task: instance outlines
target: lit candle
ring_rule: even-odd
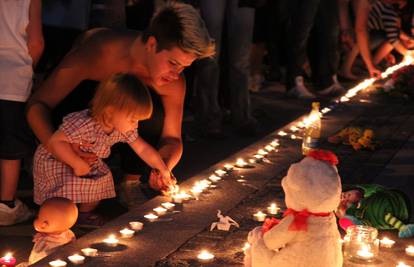
[[[357,251],[357,255],[360,259],[367,260],[371,260],[374,256],[374,255],[367,246],[363,246],[360,250]]]
[[[256,154],[252,157],[254,157],[256,162],[259,162],[263,160],[264,156],[262,155]]]
[[[250,244],[247,242],[243,245],[245,246],[241,249],[244,251],[245,251],[250,248]]]
[[[409,246],[407,247],[406,247],[405,251],[408,256],[410,256],[414,257],[414,246]]]
[[[175,206],[176,205],[170,202],[165,202],[160,205],[169,210],[172,210]]]
[[[384,238],[380,240],[380,246],[386,248],[391,248],[395,243],[395,241],[390,239],[386,237],[384,237]]]
[[[291,126],[290,129],[292,132],[297,132],[299,129],[295,126]]]
[[[62,267],[67,266],[67,263],[64,261],[57,259],[59,260],[56,260],[49,262],[49,265],[53,267]]]
[[[399,262],[397,266],[396,264],[396,267],[411,267],[411,266],[406,264],[403,262]]]
[[[82,253],[86,256],[90,257],[94,257],[98,255],[97,254],[98,250],[93,248],[84,248],[80,250],[83,252]]]
[[[253,215],[255,220],[259,222],[263,222],[265,220],[266,216],[266,214],[261,211],[258,212]]]
[[[280,207],[279,209],[275,203],[272,203],[268,208],[267,206],[267,210],[269,214],[276,215],[280,209]]]
[[[16,263],[16,259],[13,257],[11,253],[7,253],[1,258],[0,259],[0,266],[10,267],[14,267]]]
[[[197,200],[199,196],[203,191],[203,189],[201,187],[195,186],[190,190],[193,195]]]
[[[275,150],[275,147],[274,147],[270,145],[266,145],[265,148],[266,151],[270,152]]]
[[[278,134],[280,136],[286,136],[287,134],[287,133],[283,131],[279,131]]]
[[[211,180],[213,182],[217,182],[221,180],[221,177],[218,176],[214,174],[210,176],[209,175],[209,180]]]
[[[153,211],[154,211],[160,216],[165,215],[167,211],[167,209],[162,207],[156,207],[158,208],[154,208]]]
[[[232,171],[234,167],[233,165],[229,164],[225,164],[224,167],[225,170],[228,171]]]
[[[200,261],[204,263],[210,262],[214,260],[214,255],[205,250],[204,250],[200,253],[199,253],[197,257],[199,260]]]
[[[131,230],[127,228],[125,228],[119,231],[121,235],[122,238],[129,238],[133,237],[133,236],[135,232],[134,230]]]
[[[158,219],[158,216],[152,213],[151,213],[144,215],[145,218],[151,222],[152,222]]]
[[[235,166],[241,168],[245,168],[247,165],[247,163],[244,159],[240,158],[238,159],[237,160]]]
[[[215,171],[216,174],[221,177],[222,176],[226,174],[227,172],[221,169],[219,169]]]
[[[83,264],[85,259],[85,257],[78,254],[73,254],[75,255],[68,256],[69,261],[73,263],[75,265]]]
[[[111,247],[115,247],[117,246],[119,241],[115,236],[116,235],[111,234],[113,235],[110,235],[105,239],[103,241],[106,245]]]
[[[268,152],[262,149],[259,149],[257,153],[257,154],[265,156],[269,153]]]
[[[132,221],[130,222],[129,223],[130,226],[133,230],[138,231],[139,231],[143,229],[143,225],[145,225],[141,222],[137,221]]]
[[[279,145],[279,141],[280,140],[277,139],[273,140],[270,144],[270,146],[274,147],[278,147]]]

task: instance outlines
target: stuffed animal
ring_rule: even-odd
[[[352,145],[353,149],[357,151],[361,149],[368,149],[373,150],[377,147],[377,142],[374,142],[373,137],[374,139],[374,134],[373,130],[369,129],[364,130],[360,128],[356,127],[348,127],[343,129],[338,133],[334,135],[329,137],[328,140],[331,143],[339,144],[340,143],[347,145]]]
[[[278,221],[274,219],[266,221],[264,227],[257,227],[248,234],[248,241],[250,248],[245,249],[245,267],[341,267],[343,261],[339,233],[334,212],[340,200],[341,184],[336,165],[338,161],[335,155],[328,151],[316,150],[310,152],[303,160],[290,166],[287,175],[282,181],[282,186],[285,193],[285,201],[287,208],[282,219]]]
[[[70,229],[76,222],[78,215],[78,210],[76,205],[69,199],[58,197],[47,199],[41,206],[37,217],[33,223],[34,227],[37,232],[34,236],[33,240],[34,244],[33,248],[29,257],[29,262],[22,263],[18,265],[19,267],[33,264],[55,251],[59,247],[72,241],[75,240],[75,235]]]
[[[414,236],[414,224],[408,224],[410,217],[410,202],[407,196],[399,190],[386,188],[380,185],[372,184],[367,185],[357,185],[353,188],[342,193],[340,205],[337,211],[337,216],[340,218],[339,223],[344,230],[351,225],[368,225],[381,230],[388,230],[397,229],[399,238],[408,238]]]

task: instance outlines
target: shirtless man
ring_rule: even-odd
[[[134,32],[117,32],[107,29],[96,29],[88,31],[78,42],[30,99],[27,110],[27,119],[34,132],[41,142],[47,147],[49,140],[54,131],[51,121],[52,110],[83,81],[87,80],[100,81],[105,80],[113,74],[121,72],[133,73],[143,81],[151,89],[154,103],[154,113],[157,105],[155,97],[159,99],[159,107],[162,111],[160,133],[153,133],[157,136],[158,151],[171,171],[178,162],[182,153],[182,146],[181,129],[185,91],[185,81],[181,73],[185,67],[191,65],[194,60],[214,55],[214,43],[209,36],[204,24],[198,13],[192,6],[180,3],[171,3],[155,14],[148,29],[144,33]],[[175,181],[164,181],[152,174],[149,183],[152,188],[158,190],[173,183]],[[127,179],[138,179],[140,173],[133,173],[125,169]],[[91,156],[78,150],[78,146],[74,145],[74,149],[80,155],[86,158]]]

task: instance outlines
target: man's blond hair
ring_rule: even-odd
[[[164,49],[168,50],[177,47],[188,53],[193,53],[199,58],[212,57],[215,53],[215,43],[210,37],[204,22],[197,11],[190,5],[174,1],[175,2],[168,2],[157,11],[153,17],[149,26],[143,35],[143,41],[146,42],[150,36],[154,36],[156,38],[158,45],[157,50],[160,51]]]

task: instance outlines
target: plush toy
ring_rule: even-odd
[[[75,240],[75,235],[70,229],[76,222],[78,214],[78,210],[75,204],[70,200],[65,198],[55,197],[56,198],[51,198],[45,201],[40,208],[38,215],[33,224],[35,229],[37,232],[33,237],[34,246],[29,257],[29,264],[32,264],[40,260],[53,252],[58,247]]]
[[[368,185],[358,185],[352,189],[342,193],[340,204],[336,214],[340,218],[339,223],[344,230],[351,225],[368,225],[381,230],[389,230],[396,229],[400,238],[408,238],[414,236],[414,224],[408,224],[410,217],[410,202],[406,195],[399,190],[386,188],[380,185],[372,184]]]
[[[253,229],[248,236],[249,248],[245,250],[245,266],[254,267],[341,267],[343,262],[339,233],[334,212],[340,200],[341,188],[340,178],[335,166],[338,162],[336,156],[331,152],[319,150],[311,152],[301,162],[291,165],[287,174],[282,181],[282,186],[285,193],[285,202],[288,209],[284,212],[284,217],[279,221],[275,219],[267,220],[264,226]]]
[[[373,130],[369,129],[364,130],[360,128],[356,127],[348,127],[343,129],[338,133],[328,138],[328,142],[337,144],[342,143],[346,145],[351,145],[354,150],[367,149],[373,150],[377,147],[377,142],[374,142],[373,137],[374,139],[374,134]]]

